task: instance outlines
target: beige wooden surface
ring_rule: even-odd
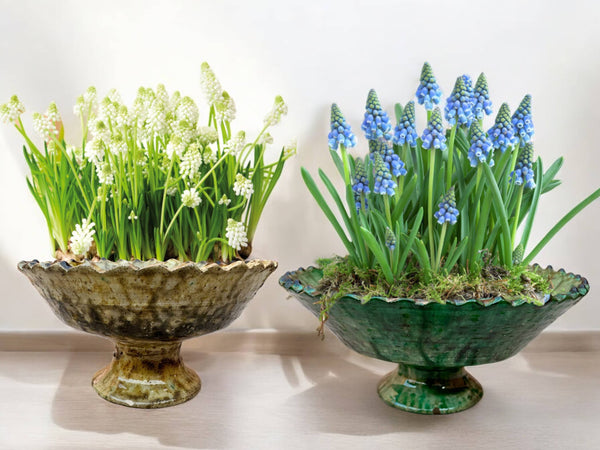
[[[203,384],[200,394],[187,404],[160,410],[135,410],[111,404],[99,398],[90,385],[91,375],[110,360],[112,346],[108,341],[88,335],[72,333],[38,334],[0,334],[0,449],[96,449],[111,448],[134,449],[168,448],[315,449],[319,448],[422,449],[600,449],[600,333],[545,333],[517,356],[503,362],[469,369],[483,385],[485,393],[481,402],[472,409],[457,415],[433,417],[413,415],[394,410],[380,401],[375,390],[377,383],[394,365],[360,356],[348,350],[330,334],[323,343],[312,334],[263,332],[222,332],[185,342],[183,354],[185,361],[200,374]]]

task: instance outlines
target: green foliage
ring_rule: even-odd
[[[26,132],[19,116],[25,110],[15,97],[0,109],[25,139],[24,156],[30,169],[27,183],[47,222],[53,248],[59,257],[125,259],[175,258],[195,261],[244,259],[249,256],[261,213],[282,172],[285,161],[295,153],[295,145],[284,147],[274,162],[265,162],[268,144],[273,141],[266,129],[278,123],[287,110],[281,97],[277,97],[272,111],[266,116],[264,126],[252,142],[245,142],[245,132],[232,133],[231,124],[236,112],[233,100],[221,87],[208,65],[204,64],[202,82],[209,105],[207,126],[200,125],[198,109],[193,100],[176,92],[169,96],[161,84],[155,90],[141,87],[132,105],[125,105],[115,91],[111,91],[101,102],[97,102],[95,89],[91,88],[78,99],[75,109],[81,120],[82,140],[80,147],[68,145],[64,137],[61,118],[53,103],[45,114],[34,114],[34,126],[43,139],[43,146],[36,145]]]

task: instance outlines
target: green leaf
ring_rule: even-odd
[[[368,246],[373,253],[377,261],[381,268],[385,278],[388,283],[391,284],[393,283],[394,279],[389,263],[382,249],[373,235],[370,231],[363,227],[361,227],[360,230],[363,237]]]

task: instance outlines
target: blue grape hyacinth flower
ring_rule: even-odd
[[[535,175],[533,168],[533,147],[532,143],[527,143],[521,150],[515,169],[510,176],[511,181],[519,186],[524,184],[525,188],[534,189],[536,186],[534,175]]]
[[[343,145],[347,148],[354,147],[356,144],[356,137],[353,133],[349,124],[344,117],[338,105],[334,103],[331,107],[331,130],[328,136],[329,147],[334,150],[337,150],[339,145]]]
[[[354,158],[354,174],[352,188],[354,195],[354,199],[357,212],[362,208],[362,203],[363,201],[366,209],[368,207],[367,203],[367,199],[365,195],[370,192],[369,184],[366,170],[362,158]]]
[[[456,124],[470,126],[473,119],[473,92],[471,80],[468,75],[464,75],[457,78],[454,88],[451,94],[448,98],[445,108],[445,119],[452,125]]]
[[[449,223],[453,226],[457,221],[459,215],[459,211],[456,207],[456,200],[454,190],[452,186],[449,191],[443,196],[438,206],[439,210],[435,212],[434,216],[439,224]]]
[[[515,135],[515,130],[512,124],[509,106],[505,103],[503,103],[500,108],[495,120],[495,124],[488,130],[488,134],[495,149],[499,149],[503,154],[508,147],[516,143],[518,139]]]
[[[432,110],[434,106],[440,103],[442,95],[442,92],[437,82],[429,63],[425,62],[422,68],[420,79],[420,83],[416,91],[416,95],[418,103],[425,106],[426,110]]]
[[[402,145],[407,144],[412,148],[416,147],[418,135],[416,131],[415,120],[415,110],[414,101],[409,101],[404,108],[402,115],[395,129],[393,138],[392,139],[393,143],[397,145]]]
[[[432,148],[442,150],[447,150],[445,131],[443,126],[442,117],[440,109],[436,107],[433,112],[431,117],[422,135],[422,146],[424,149],[428,149]]]
[[[528,94],[523,99],[512,117],[512,124],[521,143],[530,143],[534,133],[534,129],[531,112],[531,103],[532,97]]]
[[[485,115],[492,115],[492,103],[490,99],[487,80],[484,73],[481,73],[478,78],[475,85],[473,97],[473,110],[475,118],[479,120],[483,119]]]
[[[396,245],[396,239],[395,235],[392,230],[388,227],[386,227],[385,234],[385,244],[388,248],[388,249],[392,251],[395,249]]]
[[[407,175],[407,171],[405,168],[405,164],[394,151],[392,146],[386,141],[381,139],[376,141],[370,140],[369,143],[369,148],[372,161],[374,161],[374,156],[376,153],[381,155],[382,159],[383,159],[392,175],[396,177]]]
[[[391,139],[391,132],[392,126],[388,114],[383,110],[380,102],[374,89],[371,89],[368,94],[363,122],[361,127],[365,134],[367,139],[372,140],[380,139],[382,138],[387,140]]]
[[[383,159],[380,153],[374,153],[374,192],[381,195],[385,195],[394,196],[397,185],[393,179],[387,165]]]
[[[468,152],[468,158],[472,167],[476,167],[480,163],[486,163],[491,151],[493,147],[493,144],[482,128],[478,121],[474,121],[471,126],[470,130],[471,136],[471,145]],[[490,158],[489,165],[491,168],[494,164],[494,160]]]

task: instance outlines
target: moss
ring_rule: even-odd
[[[434,300],[441,303],[454,299],[492,298],[500,296],[509,301],[521,299],[534,303],[540,302],[540,296],[549,292],[551,288],[548,278],[536,273],[532,268],[524,266],[516,266],[510,269],[486,264],[478,274],[457,271],[447,274],[434,274],[426,284],[416,264],[409,264],[406,272],[392,284],[387,283],[381,271],[377,269],[361,269],[351,264],[347,258],[335,258],[317,260],[318,266],[323,270],[323,276],[318,287],[321,294],[321,331],[329,310],[336,300],[348,294],[353,294],[362,298],[363,302],[367,302],[373,297],[409,298]]]

